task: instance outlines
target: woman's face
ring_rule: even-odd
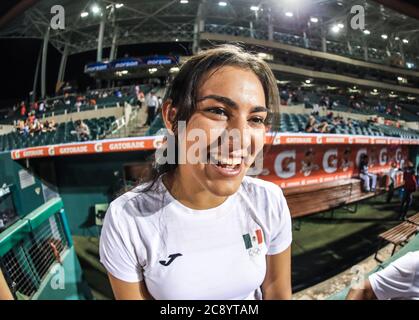
[[[198,92],[197,110],[191,117],[186,126],[186,137],[193,130],[199,129],[205,134],[206,140],[199,148],[199,153],[209,160],[192,165],[187,159],[186,164],[179,165],[180,178],[189,182],[188,187],[197,191],[207,191],[216,196],[229,196],[237,191],[247,171],[259,152],[263,149],[266,129],[265,124],[268,109],[265,104],[265,94],[261,83],[257,76],[251,71],[235,67],[227,66],[221,68],[203,80]],[[187,141],[185,150],[191,150],[190,147],[197,141]],[[221,138],[225,133],[236,133],[228,138]]]

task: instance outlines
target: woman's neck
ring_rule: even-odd
[[[218,206],[222,204],[227,198],[226,196],[217,196],[212,193],[201,186],[196,184],[196,182],[181,175],[178,168],[174,172],[164,175],[162,180],[170,194],[178,201],[187,207],[192,209],[199,210],[203,210],[213,208]]]

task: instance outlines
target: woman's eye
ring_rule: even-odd
[[[225,110],[221,108],[216,107],[214,108],[210,108],[205,111],[207,111],[214,114],[221,116],[227,116],[227,114]]]
[[[251,118],[250,121],[254,122],[252,123],[260,124],[264,124],[265,120],[264,118],[260,117],[253,117],[255,118]]]

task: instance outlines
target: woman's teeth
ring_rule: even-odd
[[[234,167],[241,164],[242,162],[242,158],[226,158],[222,157],[219,155],[213,155],[213,157],[216,162],[216,164],[223,166]]]

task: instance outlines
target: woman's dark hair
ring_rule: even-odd
[[[175,116],[171,120],[175,137],[176,147],[175,149],[177,153],[177,124],[179,120],[187,123],[196,110],[197,106],[198,93],[200,86],[218,70],[226,66],[230,66],[237,67],[254,72],[260,81],[264,91],[265,97],[265,104],[269,111],[266,123],[270,128],[271,131],[276,131],[276,127],[279,123],[279,95],[275,77],[267,63],[253,54],[246,51],[235,45],[223,45],[203,51],[189,58],[182,66],[173,81],[164,99],[166,101],[170,101],[172,107],[177,110]],[[143,191],[150,190],[159,177],[168,172],[172,172],[176,169],[177,164],[170,164],[160,165],[154,164],[150,175],[142,182],[152,182]],[[175,158],[177,162],[177,154]]]

